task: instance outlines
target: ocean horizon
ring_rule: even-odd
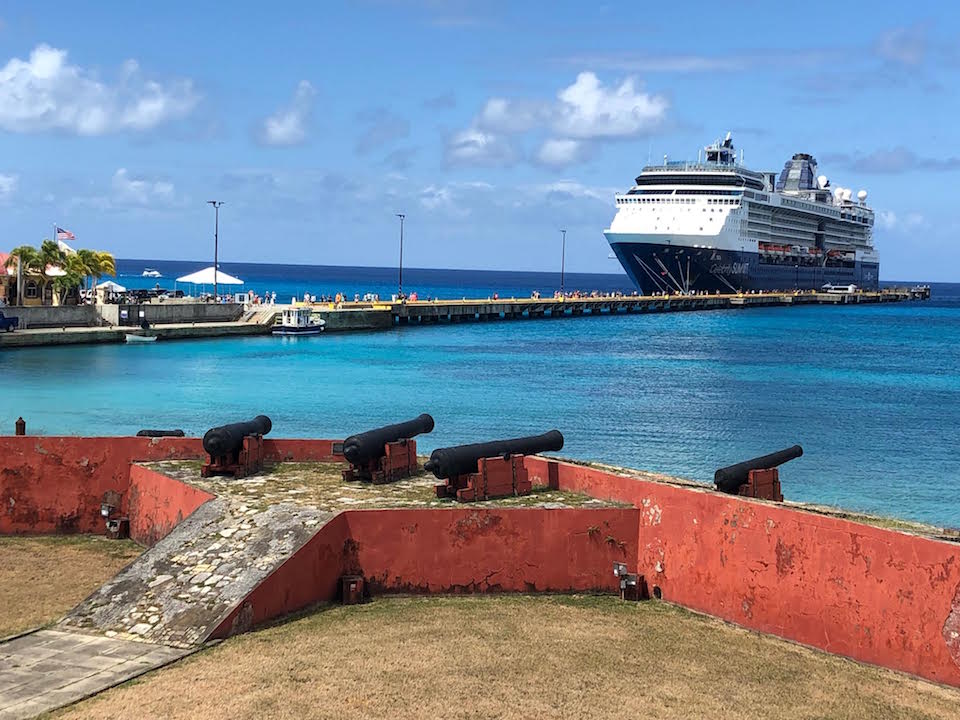
[[[385,300],[398,291],[399,271],[397,267],[234,262],[219,262],[219,270],[245,281],[237,290],[252,290],[256,293],[277,292],[277,302],[288,302],[291,297],[302,298],[304,293],[333,295],[343,291],[351,298],[354,294],[379,293]],[[405,293],[415,292],[444,299],[483,297],[496,292],[503,296],[526,295],[535,290],[550,294],[561,287],[561,273],[557,271],[528,271],[473,269],[403,267],[403,284]],[[161,260],[118,258],[116,281],[132,289],[154,288],[157,284],[166,289],[191,289],[176,282],[176,278],[213,265],[212,261]],[[609,273],[565,271],[563,284],[566,290],[633,293],[636,289],[623,270]],[[952,283],[932,283],[921,280],[881,280],[883,287],[923,284],[936,285],[947,289]],[[142,277],[142,271],[153,268],[162,274],[162,278]]]

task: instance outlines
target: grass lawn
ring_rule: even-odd
[[[57,620],[143,551],[131,541],[118,541],[90,535],[65,536],[0,536],[0,638]]]
[[[478,597],[382,598],[363,606],[333,607],[231,640],[56,714],[60,718],[136,717],[141,718],[522,718],[553,717],[602,719],[632,717],[679,718],[957,718],[960,692],[766,637],[660,603],[625,603],[611,597],[567,596],[490,596]]]

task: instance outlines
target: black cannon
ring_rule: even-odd
[[[152,438],[161,437],[183,437],[186,435],[182,429],[165,430],[161,429],[141,429],[136,434],[137,437],[148,437]]]
[[[212,428],[204,434],[202,442],[205,451],[212,456],[221,456],[236,452],[241,448],[244,436],[253,435],[264,435],[270,432],[272,425],[270,418],[264,415],[259,415],[250,421],[234,423]]]
[[[432,473],[439,479],[447,479],[457,476],[478,472],[478,461],[482,458],[502,457],[512,455],[525,455],[562,449],[564,440],[562,434],[556,429],[540,435],[435,449],[424,468]]]
[[[714,481],[719,491],[730,494],[738,494],[740,487],[748,483],[752,472],[768,470],[775,470],[778,466],[803,455],[803,449],[799,444],[795,446],[719,469],[715,472]],[[778,487],[779,479],[775,472],[773,479]],[[779,494],[779,488],[777,487],[775,495]]]
[[[271,431],[272,425],[270,418],[260,414],[251,421],[234,423],[212,428],[205,433],[202,440],[203,448],[210,456],[210,463],[203,467],[201,473],[205,477],[212,474],[230,474],[236,477],[243,477],[262,469],[263,461],[263,436]]]
[[[350,436],[344,441],[342,453],[352,467],[342,472],[344,481],[362,480],[377,484],[389,482],[415,474],[418,469],[415,436],[433,431],[435,420],[428,414],[423,414],[411,420],[386,426]]]
[[[343,447],[343,454],[347,461],[354,465],[358,465],[375,460],[386,455],[386,445],[402,440],[408,440],[418,435],[431,432],[434,428],[434,419],[429,414],[425,413],[411,420],[382,427],[353,435],[345,439]]]
[[[443,448],[434,451],[424,468],[440,479],[445,479],[445,483],[434,487],[438,498],[452,497],[463,502],[529,494],[533,489],[524,460],[525,455],[561,449],[563,445],[563,436],[558,430],[552,430],[542,435]]]

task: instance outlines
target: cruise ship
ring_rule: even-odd
[[[818,175],[816,159],[808,153],[796,153],[779,174],[749,170],[741,163],[729,132],[724,140],[706,146],[696,162],[670,162],[644,167],[630,190],[616,196],[617,213],[604,234],[625,271],[643,294],[812,289],[830,285],[877,289],[880,258],[873,247],[874,212],[866,205],[867,192],[861,189],[853,199],[851,189],[832,186],[827,176]]]

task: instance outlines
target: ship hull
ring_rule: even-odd
[[[763,290],[799,290],[820,289],[824,284],[841,285],[855,285],[861,289],[874,290],[878,288],[878,264],[857,261],[843,266],[801,265],[784,258],[781,262],[761,262],[760,254],[743,251],[682,247],[640,242],[619,241],[611,243],[611,247],[627,274],[643,295],[659,292],[745,292]]]

